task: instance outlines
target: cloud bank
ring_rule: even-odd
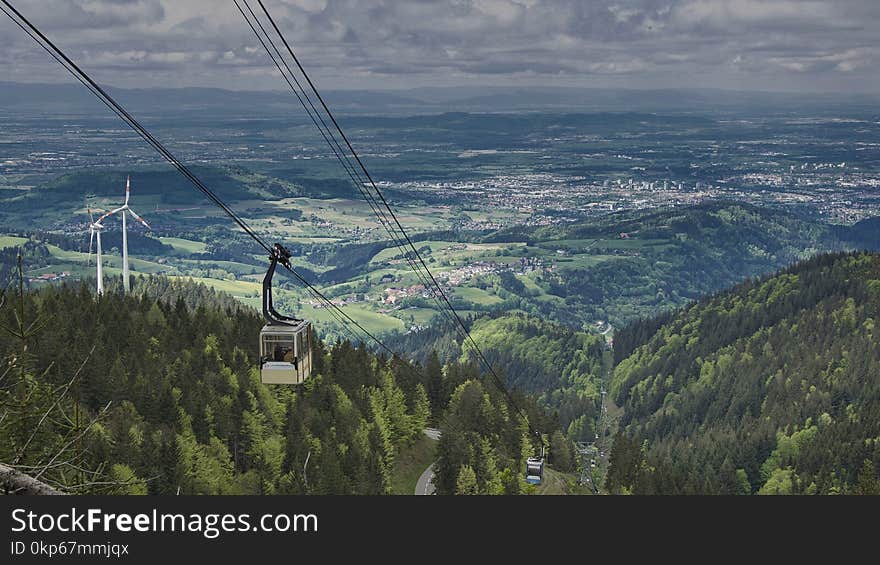
[[[311,73],[327,88],[365,88],[476,85],[532,85],[660,88],[677,87],[713,87],[738,89],[877,92],[880,87],[880,2],[869,0],[264,0]],[[19,0],[15,5],[102,82],[129,87],[168,86],[217,86],[236,89],[279,89],[283,86],[266,56],[230,0]],[[60,81],[65,76],[23,33],[4,17],[0,23],[4,47],[0,54],[0,68],[6,81]]]

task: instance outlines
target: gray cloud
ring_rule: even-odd
[[[321,85],[347,88],[471,84],[543,84],[646,87],[693,86],[769,89],[846,90],[876,91],[880,85],[880,1],[867,0],[264,0]],[[210,85],[237,88],[281,88],[283,84],[230,0],[19,0],[18,7],[104,82],[121,86],[180,85]],[[7,46],[0,54],[0,67],[8,80],[60,80],[57,68],[10,22],[2,21],[0,31]]]

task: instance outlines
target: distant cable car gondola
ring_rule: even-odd
[[[301,384],[309,377],[312,367],[311,336],[311,327],[308,321],[284,316],[275,311],[272,298],[272,280],[276,267],[279,262],[289,268],[290,251],[276,243],[273,247],[269,268],[263,280],[263,315],[267,322],[260,332],[260,344],[261,382],[268,384]]]
[[[544,457],[544,450],[542,446],[541,457],[531,457],[527,458],[526,467],[526,482],[530,484],[540,485],[543,477]]]

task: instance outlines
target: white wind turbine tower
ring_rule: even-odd
[[[127,231],[126,212],[130,213],[134,219],[142,223],[145,227],[150,228],[149,224],[129,207],[130,189],[130,177],[127,177],[125,192],[125,200],[122,206],[108,213],[107,215],[112,215],[117,213],[121,213],[122,221],[122,243],[123,265],[123,285],[126,293],[130,292],[128,255],[127,240]]]
[[[96,222],[89,207],[88,212],[90,220],[89,230],[90,232],[90,238],[88,262],[90,264],[94,240],[97,239],[97,294],[102,295],[104,291],[103,282],[102,257],[101,231],[104,227],[101,221],[109,215],[109,213],[101,216]]]

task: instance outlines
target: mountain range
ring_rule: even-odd
[[[474,86],[470,87],[429,87],[395,90],[327,90],[323,95],[329,105],[340,113],[393,114],[438,113],[453,111],[470,112],[573,111],[720,112],[789,113],[797,110],[828,114],[840,109],[873,111],[880,101],[876,94],[815,94],[795,92],[760,92],[682,88],[657,90],[562,87],[524,87]],[[234,108],[256,115],[288,113],[296,102],[290,93],[278,91],[237,91],[201,87],[128,89],[102,85],[109,93],[134,112],[191,113],[195,112],[222,113]],[[106,113],[106,109],[85,88],[71,82],[51,84],[0,82],[0,108],[7,112],[66,113]]]

